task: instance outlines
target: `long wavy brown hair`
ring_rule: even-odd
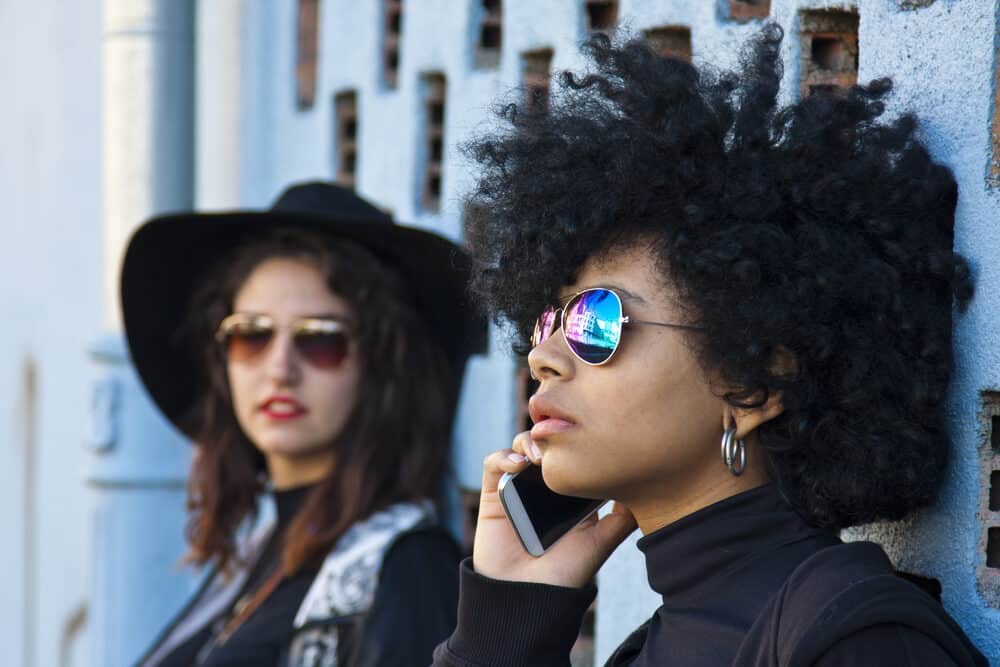
[[[190,416],[197,449],[189,480],[187,537],[190,545],[186,560],[200,565],[214,563],[223,573],[239,561],[237,547],[239,530],[256,519],[258,499],[267,486],[264,458],[239,427],[232,404],[223,350],[214,343],[213,332],[224,317],[231,313],[236,292],[258,265],[271,258],[295,258],[316,266],[323,274],[330,290],[350,303],[358,317],[357,349],[361,359],[359,394],[354,411],[332,444],[336,465],[311,493],[285,533],[280,571],[256,596],[257,607],[281,577],[289,576],[308,566],[317,566],[349,526],[396,502],[419,499],[440,500],[447,471],[451,426],[457,390],[445,353],[412,302],[403,279],[364,248],[351,242],[299,230],[274,231],[238,247],[203,284],[195,299],[187,332],[203,349],[203,393]]]

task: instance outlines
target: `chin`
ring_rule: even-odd
[[[590,479],[583,471],[577,470],[568,471],[561,468],[558,463],[546,468],[546,460],[543,456],[542,468],[544,481],[549,488],[559,494],[596,499],[604,499],[608,497],[601,492],[598,480]]]
[[[331,447],[318,445],[314,441],[290,438],[263,438],[254,442],[257,448],[264,455],[280,456],[292,458],[316,455]]]

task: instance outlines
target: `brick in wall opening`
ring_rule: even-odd
[[[482,19],[480,23],[480,29],[475,56],[475,67],[480,68],[496,68],[499,64],[502,41],[502,0],[481,0],[481,9]]]
[[[746,22],[751,20],[767,18],[770,14],[770,0],[729,0],[729,18],[734,21],[741,22]]]
[[[403,6],[403,0],[384,0],[383,66],[383,76],[385,84],[391,88],[395,88],[397,84],[400,59],[400,52]]]
[[[334,99],[336,130],[336,181],[342,185],[352,189],[356,188],[356,172],[358,129],[357,92],[352,90],[339,93]]]
[[[988,528],[986,568],[1000,569],[1000,527]]]
[[[552,49],[541,49],[522,53],[522,60],[523,72],[522,76],[524,95],[524,105],[529,111],[542,112],[548,110],[550,92],[551,64],[553,53]]]
[[[618,18],[618,2],[613,0],[586,0],[585,9],[588,32],[603,32],[608,33],[614,31]]]
[[[858,31],[859,17],[856,12],[837,10],[809,10],[801,12],[800,31],[801,68],[800,96],[804,97],[819,92],[835,93],[856,84],[858,69]]]
[[[444,149],[444,130],[446,95],[446,82],[443,74],[436,73],[423,76],[424,92],[426,157],[424,169],[423,188],[421,202],[424,212],[436,213],[440,211]]]
[[[685,61],[691,62],[692,54],[691,31],[687,26],[662,26],[648,29],[643,33],[654,49],[662,55]]]
[[[996,511],[1000,512],[1000,470],[993,470],[990,474],[990,481],[988,507],[989,511]]]
[[[311,108],[315,102],[318,49],[318,33],[319,15],[318,0],[298,0],[296,52],[296,102],[298,110],[305,110]]]
[[[979,447],[979,463],[981,472],[980,499],[977,515],[981,524],[980,537],[977,541],[979,553],[977,571],[977,588],[984,601],[991,606],[1000,609],[1000,449],[997,444],[1000,439],[1000,391],[984,391],[982,395],[981,436]]]

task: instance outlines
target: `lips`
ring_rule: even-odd
[[[530,432],[532,440],[541,440],[573,428],[576,424],[574,418],[554,404],[551,400],[540,394],[536,394],[529,401],[529,413],[534,424]]]
[[[259,412],[271,419],[278,420],[285,420],[294,419],[307,413],[307,409],[303,405],[293,398],[288,396],[272,396],[261,403],[258,408]]]

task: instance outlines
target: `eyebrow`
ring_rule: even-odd
[[[334,320],[349,323],[353,322],[352,318],[342,314],[332,313],[320,313],[318,314],[308,314],[295,316],[294,319],[298,320],[305,319],[311,319]],[[273,318],[274,316],[270,313],[254,311],[246,311],[240,310],[233,313],[249,317],[268,317]]]
[[[564,303],[570,299],[574,294],[590,289],[603,288],[612,290],[620,295],[623,300],[639,304],[647,304],[646,300],[624,288],[614,284],[608,283],[599,284],[586,286],[569,293],[560,294],[560,303]]]

